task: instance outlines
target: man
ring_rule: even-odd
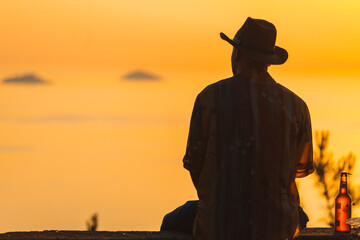
[[[221,32],[220,37],[234,46],[231,61],[234,76],[207,86],[197,97],[192,116],[186,153],[183,161],[184,167],[190,171],[191,177],[198,194],[199,202],[189,202],[164,217],[162,230],[182,230],[177,225],[181,226],[194,216],[193,233],[196,240],[280,240],[291,239],[298,234],[299,215],[306,216],[299,208],[299,197],[295,181],[295,177],[304,177],[314,171],[312,160],[312,135],[309,111],[304,101],[292,92],[274,81],[267,71],[269,64],[279,65],[284,63],[288,57],[287,50],[275,46],[276,36],[276,29],[274,25],[264,20],[248,18],[232,40]]]

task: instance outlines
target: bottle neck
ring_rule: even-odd
[[[340,187],[340,193],[345,194],[347,193],[347,184],[345,183],[346,184],[341,184]]]
[[[347,177],[348,176],[344,175],[342,177],[341,175],[340,188],[340,193],[342,194],[346,194],[347,192]]]

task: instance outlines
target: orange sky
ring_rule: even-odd
[[[251,1],[217,1],[113,0],[16,0],[0,2],[0,79],[32,72],[51,82],[42,86],[0,85],[0,129],[2,136],[0,140],[0,210],[3,216],[0,220],[0,231],[59,229],[85,229],[85,222],[95,210],[99,213],[101,230],[158,230],[163,215],[187,200],[197,198],[188,173],[182,168],[181,159],[185,149],[189,120],[196,94],[208,84],[229,76],[231,47],[219,37],[220,30],[232,37],[248,16],[266,19],[274,23],[278,30],[278,45],[288,50],[290,59],[282,66],[270,66],[270,72],[277,81],[294,91],[307,102],[312,116],[313,130],[329,129],[331,133],[330,150],[335,152],[335,158],[353,151],[358,157],[360,153],[360,114],[358,110],[360,85],[360,34],[357,30],[360,23],[360,2],[355,0]],[[311,218],[311,226],[323,224],[317,220],[324,215],[323,204],[311,179],[299,180],[303,203]],[[162,76],[159,82],[138,83],[121,81],[120,77],[135,69],[143,69]],[[360,177],[355,174],[352,178],[360,183]]]
[[[185,0],[181,1],[147,0],[128,1],[72,0],[56,1],[34,0],[1,1],[1,29],[0,64],[7,66],[16,66],[27,69],[31,69],[43,66],[60,67],[125,68],[146,67],[160,69],[169,69],[181,71],[192,70],[207,70],[223,71],[228,68],[227,58],[232,50],[219,37],[220,30],[232,36],[248,16],[267,19],[278,27],[278,44],[289,50],[290,56],[286,68],[332,68],[341,67],[358,69],[360,52],[358,45],[360,34],[357,30],[360,20],[358,13],[360,2],[353,0],[338,0],[326,1],[322,0],[286,1],[282,0],[268,1],[261,0],[249,1],[197,1]]]

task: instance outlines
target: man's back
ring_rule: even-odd
[[[277,240],[292,237],[298,224],[298,210],[299,198],[294,178],[305,176],[313,171],[310,117],[305,103],[293,93],[276,82],[265,72],[255,72],[250,79],[234,77],[220,81],[205,88],[198,96],[195,105],[190,128],[187,150],[184,160],[184,165],[191,173],[200,201],[194,231],[196,239],[210,240],[215,239],[250,239],[254,240],[263,239]]]

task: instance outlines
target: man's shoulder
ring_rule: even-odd
[[[305,106],[306,106],[306,104],[304,100],[299,96],[289,89],[282,85],[278,83],[277,84],[283,93],[289,95],[293,101],[294,101]]]
[[[222,79],[207,86],[198,94],[197,99],[199,102],[201,106],[207,107],[211,109],[215,108],[216,104],[216,98],[217,92],[220,86],[231,80],[233,77],[230,78]]]
[[[203,89],[199,94],[200,95],[202,95],[215,94],[216,90],[219,86],[223,85],[232,81],[235,77],[230,77],[218,81],[211,84],[210,84]]]

